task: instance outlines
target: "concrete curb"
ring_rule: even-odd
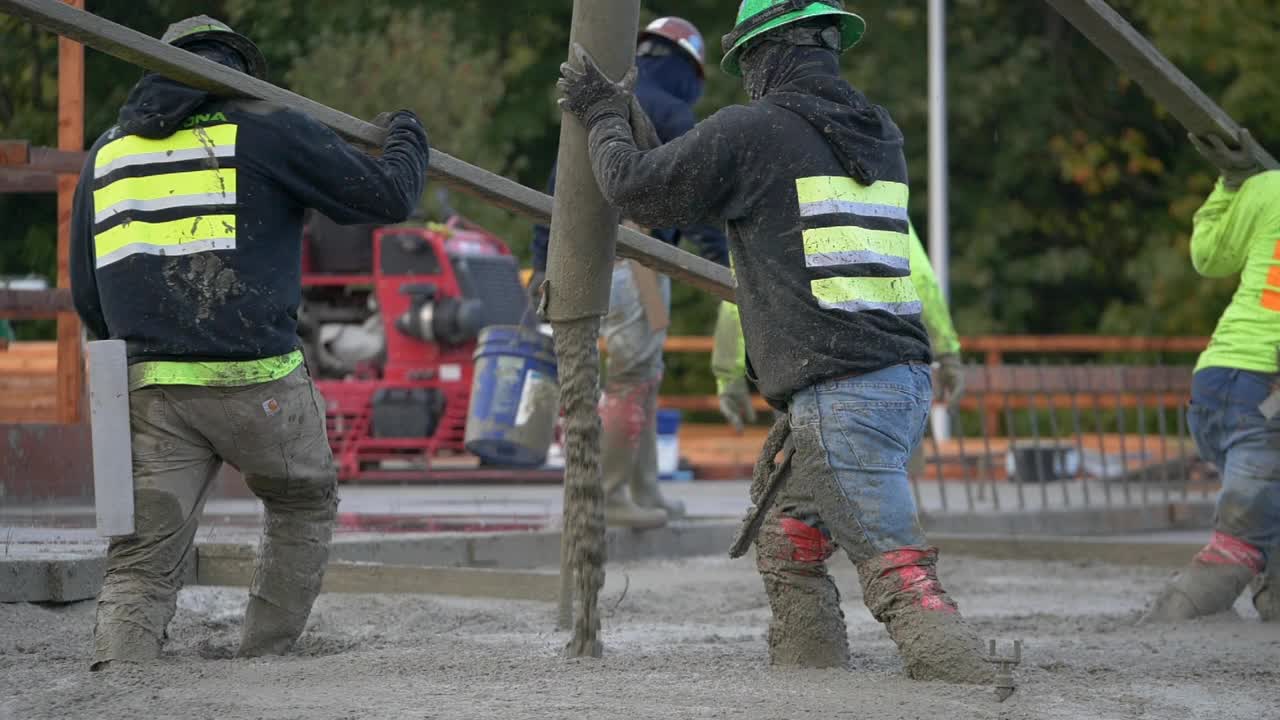
[[[1173,526],[1205,527],[1203,508],[1177,509],[1164,506],[1110,511],[1119,514],[1104,523],[1081,516],[1085,513],[1037,513],[1003,524],[1006,533],[992,533],[993,518],[962,518],[966,522],[939,522],[939,516],[928,517],[930,539],[947,555],[968,555],[982,558],[1112,563],[1126,565],[1181,566],[1199,549],[1202,543],[1129,535],[1114,537],[1070,536],[1063,531],[1085,529],[1166,530]],[[334,540],[330,559],[336,563],[376,563],[391,566],[517,570],[558,567],[561,537],[558,529],[526,532],[467,533],[437,533],[390,536],[376,533],[341,535]],[[0,602],[70,602],[93,598],[100,588],[104,562],[102,554],[51,553],[0,559]],[[738,521],[683,522],[652,531],[610,530],[607,535],[608,560],[618,562],[726,554],[738,527]],[[233,541],[197,543],[197,569],[201,560],[252,562],[256,538]],[[981,528],[981,533],[957,532],[953,529]],[[477,588],[492,587],[479,579]]]
[[[1028,560],[1074,562],[1091,562],[1121,565],[1139,565],[1161,567],[1179,567],[1187,563],[1203,546],[1203,542],[1167,541],[1137,537],[1123,538],[1106,538],[1039,536],[980,536],[937,533],[930,535],[930,540],[946,556],[959,555],[999,560]]]
[[[95,597],[101,585],[105,564],[105,555],[49,555],[0,559],[0,602],[47,602],[64,603]]]
[[[1215,505],[1211,502],[1171,502],[1164,504],[1123,507],[1069,509],[1048,511],[989,512],[966,514],[921,513],[921,523],[929,533],[960,533],[990,536],[1025,535],[1081,537],[1176,530],[1198,530],[1212,527]]]

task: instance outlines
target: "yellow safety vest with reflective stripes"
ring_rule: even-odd
[[[237,168],[223,164],[236,157],[238,125],[226,123],[180,130],[161,140],[128,135],[109,141],[98,150],[94,159],[92,191],[95,266],[100,270],[135,255],[185,255],[237,249]],[[268,358],[243,361],[142,361],[129,366],[130,389],[159,384],[215,386],[239,386],[270,381],[286,376],[304,362],[300,351]],[[154,213],[147,222],[132,218],[129,211]],[[219,113],[209,119],[225,120]]]
[[[865,187],[849,177],[815,176],[795,180],[800,214],[811,226],[802,231],[805,265],[819,275],[810,281],[810,289],[821,308],[851,312],[878,310],[900,315],[920,315],[923,306],[910,279],[910,240],[907,230],[908,186],[904,183],[881,181]],[[877,274],[843,273],[843,268],[874,268]],[[827,220],[831,225],[812,227]]]

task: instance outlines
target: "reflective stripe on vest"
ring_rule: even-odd
[[[1270,266],[1266,282],[1266,286],[1261,292],[1260,304],[1266,309],[1274,311],[1280,311],[1280,264]],[[1277,240],[1273,251],[1273,259],[1280,262],[1280,240]]]
[[[269,382],[287,376],[303,363],[302,351],[294,351],[287,354],[263,359],[244,361],[189,362],[185,361],[143,361],[129,366],[129,386],[131,390],[153,385],[192,385],[210,387],[235,387]]]
[[[132,135],[119,138],[101,147],[95,157],[93,199],[96,267],[102,268],[136,254],[159,255],[181,255],[236,248],[237,172],[233,164],[236,153],[237,125],[225,124],[179,131],[164,139],[149,139]]]
[[[866,187],[848,177],[818,176],[796,179],[797,197],[801,221],[805,264],[816,276],[810,282],[812,293],[821,308],[851,312],[882,311],[900,315],[913,315],[922,313],[922,304],[910,279],[910,241],[907,210],[909,190],[905,183],[880,181]]]

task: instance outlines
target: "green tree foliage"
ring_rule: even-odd
[[[390,12],[381,31],[363,32],[324,31],[306,54],[296,60],[287,74],[288,83],[298,92],[357,116],[371,118],[384,110],[411,109],[426,121],[431,143],[486,169],[501,167],[510,155],[511,140],[490,137],[488,118],[492,118],[510,79],[520,72],[523,59],[509,58],[504,62],[495,48],[478,47],[455,31],[455,19],[449,12],[428,15],[417,8]],[[448,199],[463,214],[506,236],[524,237],[524,224],[501,211],[463,195]],[[433,197],[443,186],[428,189],[428,204],[437,218],[444,213]]]
[[[953,309],[960,332],[1092,332],[1181,334],[1208,333],[1234,287],[1234,279],[1209,281],[1194,275],[1186,254],[1192,215],[1210,188],[1216,173],[1191,150],[1179,125],[1044,3],[1035,1],[951,0],[948,21]],[[256,39],[269,59],[272,79],[362,116],[410,105],[423,116],[434,146],[540,189],[555,157],[558,128],[552,85],[567,45],[571,3],[525,0],[503,2],[388,0],[340,3],[305,0],[89,0],[90,10],[157,36],[172,20],[202,11],[226,18]],[[1265,145],[1280,151],[1280,86],[1271,70],[1280,27],[1273,0],[1118,0],[1112,4]],[[843,58],[847,77],[873,100],[888,107],[906,134],[916,225],[927,230],[927,15],[924,0],[863,0],[848,4],[868,20],[864,43]],[[0,135],[53,144],[56,125],[56,44],[52,37],[0,16]],[[53,198],[0,196],[0,225],[9,231],[0,254],[0,273],[38,271],[53,275]],[[735,6],[722,0],[645,0],[643,20],[670,13],[687,17],[703,29],[711,56],[702,114],[745,99],[737,81],[718,72],[719,37],[731,28]],[[108,128],[139,70],[90,51],[86,129],[89,139]],[[690,289],[676,289],[672,332],[705,334],[711,326],[715,303]],[[454,197],[455,204],[501,233],[521,252],[528,244],[529,224]],[[709,382],[702,358],[671,358],[669,389],[706,388]]]

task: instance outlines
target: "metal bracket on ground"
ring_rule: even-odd
[[[985,659],[996,666],[994,682],[995,688],[995,695],[1000,703],[1012,695],[1016,688],[1013,675],[1013,668],[1021,663],[1021,640],[1015,640],[1013,644],[1013,655],[1009,657],[1000,657],[996,651],[996,640],[992,639],[989,644],[989,656]]]

